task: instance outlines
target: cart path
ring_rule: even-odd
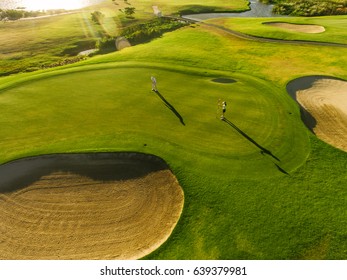
[[[295,45],[308,45],[323,46],[327,46],[338,47],[347,48],[347,44],[336,43],[328,42],[318,42],[314,41],[296,40],[290,40],[278,39],[259,37],[251,35],[250,35],[240,32],[215,24],[193,19],[182,17],[183,19],[193,23],[198,23],[204,25],[222,30],[236,37],[244,39],[249,40],[260,42],[273,43],[290,44]],[[179,20],[181,18],[175,18]]]

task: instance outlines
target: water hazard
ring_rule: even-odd
[[[228,17],[279,17],[280,15],[275,14],[271,11],[273,10],[273,5],[264,4],[260,2],[257,0],[251,0],[250,3],[250,10],[245,12],[237,13],[208,13],[198,14],[194,15],[194,14],[182,16],[185,18],[199,21],[204,20],[215,18]]]

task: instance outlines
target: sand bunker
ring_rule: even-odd
[[[81,155],[57,155],[38,157],[16,161],[0,166],[0,259],[138,259],[158,248],[170,235],[180,216],[183,206],[183,192],[176,179],[163,161],[153,156],[137,154],[85,154]]]
[[[305,77],[294,80],[287,85],[287,90],[297,101],[301,105],[303,113],[303,119],[306,125],[322,140],[342,150],[347,151],[347,81],[337,79],[329,77],[319,76],[312,76],[310,77]]]
[[[129,41],[124,37],[118,37],[116,40],[116,46],[117,50],[121,50],[125,48],[131,47],[131,45]]]
[[[292,31],[306,33],[321,33],[325,31],[325,29],[323,26],[315,25],[296,24],[281,22],[265,22],[262,24],[264,24]]]
[[[162,16],[162,12],[159,10],[158,6],[152,6],[153,11],[154,15],[158,16],[158,17]]]

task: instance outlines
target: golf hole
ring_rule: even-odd
[[[236,80],[228,78],[216,78],[212,79],[213,82],[227,84],[232,83],[236,83]]]

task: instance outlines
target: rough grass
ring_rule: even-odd
[[[67,57],[75,56],[82,51],[95,48],[95,42],[105,36],[115,37],[120,34],[122,28],[133,24],[146,22],[154,17],[152,6],[158,5],[165,15],[175,13],[186,5],[186,1],[179,1],[169,2],[161,0],[155,4],[151,1],[147,0],[143,1],[134,0],[129,2],[119,1],[106,1],[94,6],[84,8],[72,14],[55,16],[46,18],[39,18],[30,20],[7,22],[0,22],[0,76],[3,76],[15,73],[39,70],[43,67],[49,67],[62,61]],[[247,1],[243,0],[236,0],[230,4],[226,4],[225,1],[217,0],[204,1],[203,7],[207,7],[209,11],[224,10],[232,10],[247,9]],[[101,25],[94,24],[91,18],[91,13],[95,11],[99,11],[105,16]],[[134,19],[125,18],[124,7],[135,7]],[[190,2],[193,7],[200,2],[195,0]]]
[[[254,180],[252,176],[244,180],[235,179],[231,180],[222,175],[218,180],[210,180],[205,177],[199,179],[199,175],[185,173],[181,175],[186,183],[195,181],[195,187],[185,189],[185,196],[190,198],[191,203],[187,203],[181,221],[170,241],[158,251],[151,255],[150,258],[215,259],[346,259],[346,235],[344,203],[346,196],[345,184],[346,178],[344,171],[346,159],[346,154],[340,151],[334,150],[315,138],[311,138],[312,150],[307,162],[301,169],[290,176],[271,178],[263,180]],[[322,169],[325,175],[322,177]]]
[[[96,40],[103,34],[102,29],[92,23],[88,13],[80,13],[76,14],[70,14],[32,20],[8,22],[0,24],[0,75],[17,72],[34,70],[58,61],[66,57],[76,56],[80,51],[94,48]]]

